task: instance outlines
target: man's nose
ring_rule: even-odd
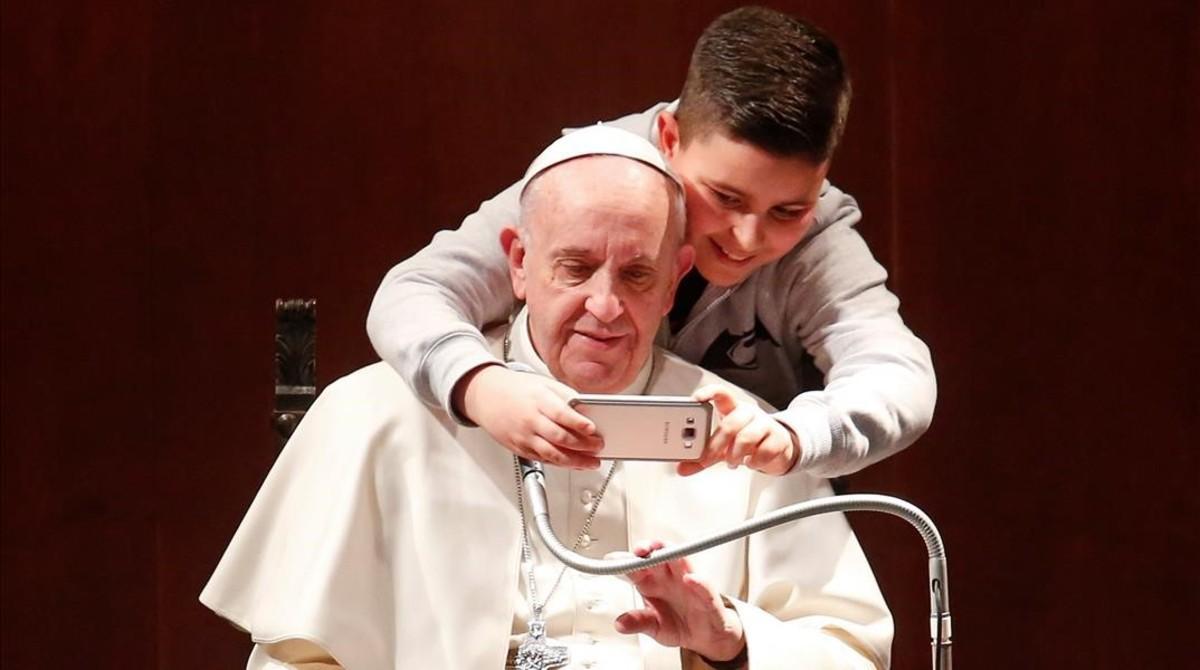
[[[613,289],[612,281],[602,277],[594,277],[585,304],[585,309],[602,323],[610,323],[614,321],[623,313],[624,309],[620,298]]]

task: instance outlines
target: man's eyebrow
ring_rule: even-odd
[[[553,249],[553,256],[560,257],[566,256],[573,257],[587,257],[591,255],[591,250],[583,247],[566,246]]]

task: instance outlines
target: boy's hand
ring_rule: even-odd
[[[567,403],[576,393],[564,384],[539,375],[513,371],[503,366],[493,364],[476,368],[463,377],[455,387],[452,400],[458,412],[478,425],[505,448],[522,457],[572,469],[596,469],[601,465],[595,454],[604,447],[592,422]]]
[[[677,468],[678,473],[685,476],[697,473],[716,463],[724,461],[732,468],[742,464],[766,474],[780,475],[789,471],[799,458],[801,446],[791,430],[768,414],[750,397],[723,384],[712,384],[696,390],[691,398],[703,402],[711,401],[719,414],[718,424],[709,440],[704,453],[698,461],[680,463]]]
[[[737,656],[745,644],[743,628],[736,610],[726,607],[719,593],[694,575],[687,559],[682,558],[650,568],[630,573],[628,577],[639,591],[645,604],[643,608],[626,612],[617,617],[614,628],[622,634],[640,633],[648,635],[664,646],[683,647],[712,660],[728,660]],[[662,542],[640,543],[632,552],[639,557],[645,557],[664,546]]]

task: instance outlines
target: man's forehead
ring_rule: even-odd
[[[556,165],[542,173],[529,187],[522,201],[522,216],[534,237],[549,242],[544,249],[556,255],[569,249],[580,256],[586,251],[593,257],[619,252],[622,260],[640,254],[647,257],[656,257],[672,223],[671,183],[657,170],[638,161],[619,156],[604,155],[584,157]]]

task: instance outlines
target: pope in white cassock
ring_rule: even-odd
[[[888,666],[893,623],[864,556],[844,517],[830,514],[802,520],[623,578],[582,575],[565,569],[528,532],[512,455],[481,430],[461,426],[439,409],[422,404],[390,367],[380,362],[342,378],[322,392],[271,471],[202,595],[202,603],[250,633],[254,643],[248,668],[459,669],[499,670],[508,667],[631,668],[872,668]],[[509,259],[514,292],[526,305],[512,321],[488,333],[489,344],[504,358],[583,392],[685,395],[720,379],[653,346],[658,325],[669,309],[677,282],[691,265],[692,249],[683,244],[683,190],[651,143],[625,131],[597,126],[565,135],[534,160],[524,180],[519,229],[505,229],[500,238]],[[831,494],[826,482],[799,472],[775,478],[746,469],[713,468],[682,478],[671,463],[605,461],[597,472],[546,468],[551,519],[560,538],[592,557],[629,551],[643,556],[663,545],[685,541],[794,502]]]

